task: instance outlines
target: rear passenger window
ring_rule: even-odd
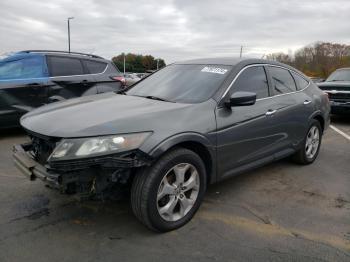
[[[88,60],[84,60],[84,62],[89,72],[89,73],[94,74],[102,73],[106,68],[107,66],[107,64],[103,62],[92,61]]]
[[[233,92],[241,91],[250,92],[256,93],[257,99],[262,98],[268,97],[269,96],[268,91],[268,86],[266,74],[264,68],[261,66],[257,66],[255,67],[251,67],[244,70],[239,76],[235,82],[233,88]]]
[[[84,72],[82,64],[80,60],[80,59],[64,57],[53,57],[53,56],[48,58],[49,62],[50,76],[63,76],[80,75],[84,74]]]
[[[302,77],[296,73],[292,72],[293,77],[296,83],[298,91],[299,90],[301,90],[307,87],[309,83],[309,82]]]
[[[269,71],[271,75],[273,83],[273,87],[276,95],[280,94],[291,93],[289,92],[294,92],[297,90],[296,87],[294,80],[291,75],[289,71],[285,69],[277,67],[269,67]]]

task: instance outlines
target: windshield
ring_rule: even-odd
[[[342,70],[338,70],[334,72],[328,77],[327,81],[350,81],[350,69],[344,69]]]
[[[231,66],[217,65],[182,65],[178,64],[168,66],[153,74],[137,84],[126,93],[129,95],[160,98],[160,99],[173,102],[186,103],[199,103],[208,100],[218,89],[231,70]]]

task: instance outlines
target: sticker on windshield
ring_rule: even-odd
[[[204,67],[201,71],[202,72],[214,73],[219,74],[225,74],[228,70],[226,69],[214,67],[209,67],[208,66]]]

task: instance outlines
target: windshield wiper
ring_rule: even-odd
[[[126,90],[124,89],[122,89],[114,92],[117,94],[127,95],[126,94]]]
[[[162,98],[155,96],[139,96],[142,97],[149,99],[161,101],[175,103],[177,102],[172,101]]]

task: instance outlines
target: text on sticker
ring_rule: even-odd
[[[220,74],[224,74],[228,71],[227,69],[212,67],[205,67],[200,71],[202,72],[206,72]]]

